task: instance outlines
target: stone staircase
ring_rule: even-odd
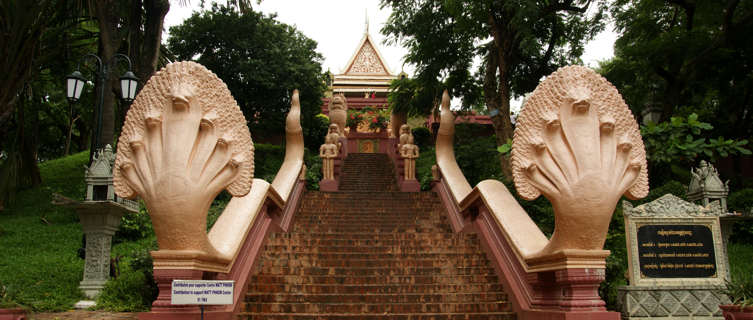
[[[344,159],[341,174],[339,188],[340,191],[359,191],[368,192],[397,191],[397,187],[392,162],[386,154],[380,153],[351,153]]]
[[[481,247],[477,235],[452,232],[438,197],[432,192],[408,193],[395,192],[391,163],[386,156],[351,154],[345,161],[343,179],[354,173],[369,183],[353,179],[341,185],[341,192],[308,191],[305,195],[290,232],[270,234],[248,289],[239,319],[515,319],[506,295]],[[373,177],[374,173],[384,174],[389,171],[390,181]],[[360,170],[354,170],[348,166],[357,166]]]

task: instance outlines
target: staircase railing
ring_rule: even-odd
[[[286,120],[286,151],[283,163],[272,184],[260,179],[251,179],[253,171],[253,148],[243,117],[224,83],[201,65],[191,62],[181,62],[168,65],[153,76],[142,90],[129,111],[119,143],[115,172],[116,190],[121,197],[139,196],[144,200],[154,225],[160,250],[153,251],[155,280],[159,288],[159,295],[150,312],[140,314],[139,319],[177,319],[198,318],[200,313],[207,319],[229,319],[240,309],[252,270],[269,231],[274,229],[288,231],[304,190],[303,137],[300,122],[300,104],[297,90],[293,91],[291,107]],[[206,312],[195,305],[171,305],[172,280],[235,280],[233,304],[224,306],[208,306]],[[225,187],[234,195],[210,231],[205,234],[207,209],[218,192]],[[188,174],[204,174],[213,170],[218,171],[213,180],[205,184],[189,180]],[[156,163],[167,163],[177,167],[155,170],[147,167]],[[209,199],[194,205],[184,205],[198,198]],[[161,129],[164,135],[150,135],[153,128]],[[185,180],[175,179],[182,174],[187,174]],[[172,152],[166,152],[154,146],[162,146]],[[182,187],[189,191],[175,192]],[[194,172],[190,170],[199,163]]]
[[[605,277],[605,259],[610,251],[602,250],[608,224],[617,201],[623,193],[632,198],[644,197],[648,189],[643,145],[635,121],[613,86],[589,69],[581,67],[566,67],[551,75],[533,92],[519,118],[513,143],[513,167],[518,190],[531,185],[546,196],[555,206],[555,232],[551,239],[547,238],[501,182],[494,180],[484,180],[472,189],[457,163],[453,148],[455,118],[449,107],[449,96],[445,90],[442,101],[440,126],[436,140],[436,156],[439,175],[434,187],[447,211],[454,232],[478,232],[516,311],[521,319],[619,319],[619,313],[606,311],[605,304],[598,294],[598,287]],[[622,189],[601,184],[598,170],[618,172]],[[587,147],[605,150],[593,162],[594,153],[586,154],[577,148],[585,143],[594,143]],[[552,185],[565,180],[562,176],[578,182],[585,177],[596,181],[582,186],[577,183]],[[597,163],[593,170],[586,172],[584,163]],[[524,197],[535,198],[528,189],[521,192]],[[557,154],[575,149],[575,154]],[[622,135],[620,143],[615,142],[618,133]],[[568,173],[565,168],[580,168]],[[578,165],[565,163],[569,160],[576,161]],[[529,146],[534,153],[524,153]],[[577,201],[567,198],[575,194]],[[585,134],[572,134],[579,130]]]

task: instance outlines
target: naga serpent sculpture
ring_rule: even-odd
[[[518,118],[514,135],[511,159],[516,190],[524,199],[532,200],[543,194],[552,203],[555,213],[555,230],[549,242],[536,256],[543,256],[569,249],[602,250],[609,224],[617,202],[623,194],[632,200],[647,196],[648,190],[648,178],[645,152],[638,125],[618,91],[605,79],[590,69],[582,66],[568,66],[560,69],[546,78],[535,90],[527,101]]]
[[[118,144],[118,151],[113,172],[115,192],[123,198],[142,197],[152,220],[160,251],[173,251],[203,259],[224,262],[230,261],[232,257],[217,250],[209,240],[206,231],[206,214],[213,200],[224,189],[236,197],[248,194],[252,184],[254,147],[243,115],[225,84],[214,74],[199,64],[192,62],[179,62],[169,64],[149,79],[129,110]]]

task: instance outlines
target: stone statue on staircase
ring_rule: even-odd
[[[339,132],[339,128],[337,124],[334,123],[329,126],[329,132],[325,138],[325,143],[320,148],[320,153],[319,155],[322,160],[323,179],[334,179],[334,159],[339,156],[340,150],[342,144],[339,140],[340,136]]]
[[[402,147],[403,144],[407,143],[409,137],[412,137],[412,134],[410,128],[407,124],[403,124],[400,128],[399,130],[398,151],[400,151]]]
[[[415,175],[415,159],[419,157],[419,147],[414,144],[414,139],[411,133],[406,134],[401,134],[401,141],[404,135],[406,136],[405,143],[400,144],[400,156],[404,158],[404,180],[416,180]],[[407,125],[402,126],[407,128]]]
[[[347,102],[345,96],[342,94],[335,94],[331,100],[328,108],[330,120],[332,124],[336,124],[338,127],[338,132],[337,132],[340,136],[344,136],[344,129],[346,124],[347,112]]]

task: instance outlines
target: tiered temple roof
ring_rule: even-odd
[[[398,77],[389,68],[369,32],[367,24],[363,37],[359,43],[347,64],[341,73],[333,75],[329,90],[334,94],[341,93],[346,96],[349,108],[359,109],[367,106],[380,107],[386,107],[390,82]],[[328,113],[329,98],[323,98],[322,113]]]

